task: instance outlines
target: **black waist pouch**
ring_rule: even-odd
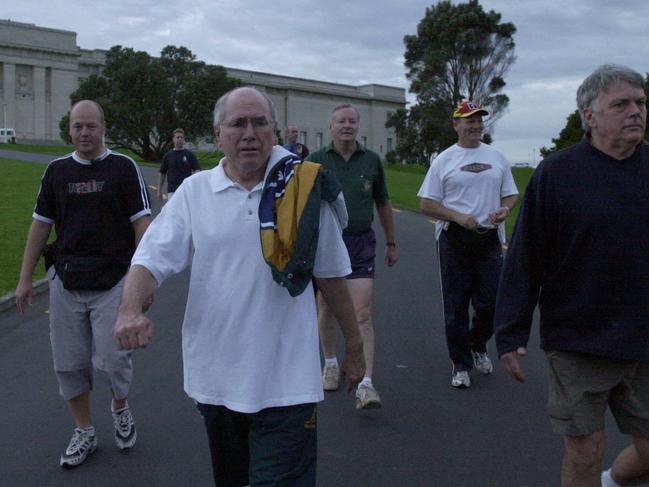
[[[56,250],[54,244],[49,244],[45,246],[42,254],[44,258],[44,264],[46,273],[52,265],[54,265],[56,257]]]
[[[125,262],[111,257],[101,256],[87,256],[57,255],[54,265],[56,273],[61,280],[65,289],[70,290],[108,290],[115,286],[127,272],[129,266],[129,262]]]
[[[451,223],[445,231],[447,239],[453,248],[464,255],[479,257],[484,257],[500,246],[500,243],[497,229],[485,229],[482,231],[471,231],[455,223]]]

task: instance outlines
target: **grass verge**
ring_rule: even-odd
[[[0,226],[3,230],[3,236],[0,240],[0,296],[14,290],[18,281],[23,252],[29,227],[32,220],[32,213],[41,178],[45,169],[45,165],[34,163],[0,158],[0,165],[3,176],[0,181]],[[45,274],[43,266],[39,263],[33,279],[41,279]]]

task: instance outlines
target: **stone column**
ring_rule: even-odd
[[[42,140],[46,138],[46,98],[45,91],[46,87],[45,78],[45,68],[36,66],[33,69],[33,86],[34,108],[34,137],[37,139]]]
[[[4,97],[3,104],[6,104],[5,110],[6,116],[6,127],[11,128],[15,128],[15,104],[16,106],[15,97],[15,64],[11,63],[3,63],[3,83]],[[0,123],[5,123],[3,119]]]

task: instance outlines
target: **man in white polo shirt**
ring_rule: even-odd
[[[317,442],[315,403],[323,399],[315,300],[310,279],[304,279],[304,292],[295,294],[277,283],[265,260],[260,241],[260,203],[270,171],[288,159],[300,161],[276,143],[276,116],[271,100],[254,88],[238,88],[224,95],[214,107],[214,132],[225,156],[214,170],[201,172],[183,183],[144,237],[132,261],[115,330],[116,338],[124,349],[147,346],[154,326],[142,312],[142,304],[165,278],[190,266],[192,270],[183,330],[184,388],[195,402],[205,421],[212,457],[216,485],[262,485],[271,480],[286,486],[314,486]],[[335,212],[335,205],[322,201],[315,219],[320,231],[312,270],[319,288],[334,306],[346,340],[346,358],[343,368],[351,388],[362,378],[364,370],[362,343],[344,276],[352,271],[341,234],[347,215]]]

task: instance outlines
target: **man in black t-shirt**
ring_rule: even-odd
[[[113,326],[120,302],[123,279],[136,246],[149,224],[151,211],[146,186],[139,169],[132,159],[109,150],[104,145],[105,122],[102,108],[95,101],[84,100],[75,104],[70,111],[70,135],[77,150],[71,154],[52,161],[43,175],[24,254],[19,283],[16,290],[16,303],[21,314],[32,299],[32,275],[54,225],[57,238],[47,251],[46,264],[48,268],[50,305],[50,334],[54,366],[61,396],[67,401],[75,423],[74,435],[60,460],[61,467],[72,467],[80,464],[98,447],[90,412],[90,395],[94,374],[108,380],[113,396],[111,406],[116,444],[121,450],[133,447],[136,440],[135,424],[127,402],[133,372],[130,354],[119,351],[113,338]]]
[[[166,153],[163,159],[160,169],[158,189],[158,200],[163,201],[165,193],[163,189],[165,180],[167,177],[167,198],[170,198],[183,181],[185,179],[195,172],[201,170],[196,157],[190,150],[184,148],[185,142],[184,132],[182,128],[177,128],[173,133],[172,141],[173,139],[174,148]]]

